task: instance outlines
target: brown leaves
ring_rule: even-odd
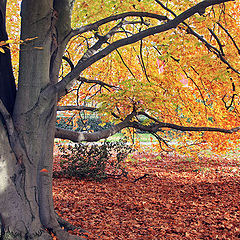
[[[197,162],[175,156],[162,155],[161,158],[150,154],[143,156],[135,156],[135,163],[131,162],[126,163],[129,169],[129,179],[108,179],[99,183],[75,179],[71,180],[62,178],[55,180],[53,186],[56,210],[63,218],[67,219],[72,223],[92,233],[87,239],[147,239],[236,239],[240,237],[240,210],[239,205],[240,191],[237,159],[203,159]],[[146,173],[150,175],[134,183],[134,180]]]

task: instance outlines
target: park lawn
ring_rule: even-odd
[[[140,142],[157,142],[157,140],[152,134],[144,133],[137,133],[139,134],[135,134],[135,141],[136,139]],[[124,135],[122,133],[118,133],[108,138],[107,141],[118,141],[122,139],[123,139]]]
[[[167,154],[135,153],[126,164],[128,172],[128,178],[108,179],[98,182],[83,180],[59,178],[53,180],[53,188],[56,211],[65,219],[78,226],[90,232],[87,239],[147,240],[152,239],[158,240],[165,239],[240,239],[240,187],[239,156],[228,158],[211,157],[194,160],[190,158]],[[55,159],[55,168],[59,161],[58,155]]]

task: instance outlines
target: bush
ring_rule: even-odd
[[[55,171],[53,177],[60,177],[62,176],[72,178],[70,177],[85,178],[90,179],[99,180],[110,177],[115,177],[126,176],[127,172],[124,167],[124,160],[132,150],[130,146],[127,145],[123,142],[105,142],[99,145],[95,144],[77,144],[74,146],[70,146],[66,147],[62,146],[59,147],[60,153],[60,166],[61,170],[58,172]]]

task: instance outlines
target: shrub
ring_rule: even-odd
[[[132,150],[130,146],[129,146],[123,142],[104,142],[99,145],[97,144],[77,144],[73,146],[67,146],[69,147],[61,146],[59,147],[60,153],[60,166],[61,170],[58,172],[54,171],[54,177],[61,177],[59,176],[70,177],[85,178],[89,179],[100,180],[104,178],[126,176],[127,172],[124,166],[124,160]]]

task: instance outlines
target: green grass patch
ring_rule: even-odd
[[[135,139],[137,139],[141,142],[151,142],[151,138],[153,142],[157,142],[156,138],[154,137],[150,134],[144,133],[145,134],[140,133],[142,134],[137,134],[135,135]],[[108,138],[107,141],[119,141],[123,139],[124,137],[124,135],[122,133],[118,133]]]

